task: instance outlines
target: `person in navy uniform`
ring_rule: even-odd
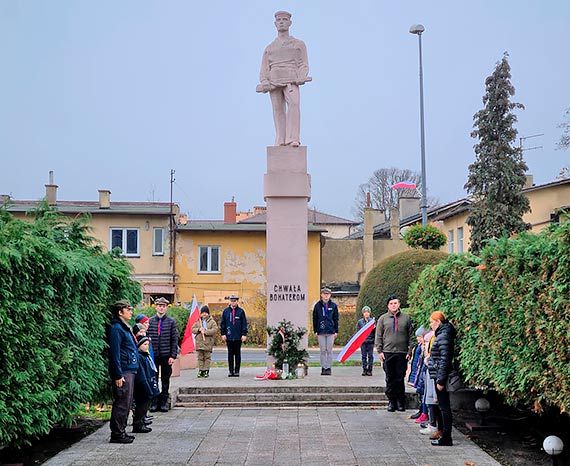
[[[132,443],[135,437],[126,434],[127,419],[133,399],[135,376],[139,368],[139,359],[135,336],[133,335],[129,322],[132,317],[133,308],[128,300],[121,300],[116,302],[111,306],[112,318],[110,325],[107,330],[107,339],[109,346],[109,374],[112,381],[113,401],[110,422],[111,437],[109,442],[125,444]]]
[[[222,340],[226,343],[228,350],[228,355],[229,377],[239,377],[241,361],[241,346],[247,339],[247,334],[248,330],[246,314],[243,308],[238,306],[238,301],[239,297],[236,295],[229,296],[230,305],[223,311],[220,323],[220,327]]]
[[[321,299],[315,305],[313,311],[313,329],[317,337],[320,349],[321,375],[326,375],[330,376],[332,372],[333,344],[335,339],[338,334],[339,324],[339,314],[337,305],[331,299],[331,290],[328,288],[321,288]]]

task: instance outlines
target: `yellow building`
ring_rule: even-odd
[[[63,201],[57,199],[57,185],[47,184],[45,201],[59,212],[71,217],[83,214],[90,214],[92,230],[90,234],[107,250],[119,247],[122,253],[133,266],[133,278],[141,283],[144,301],[149,304],[162,295],[172,301],[175,297],[172,263],[171,230],[170,221],[174,225],[180,211],[176,204],[153,202],[110,202],[110,190],[99,190],[99,201]],[[7,210],[17,218],[25,219],[27,213],[37,208],[40,201],[15,200],[3,194],[0,198],[1,203],[7,202]]]
[[[227,305],[227,296],[236,293],[246,305],[266,296],[266,223],[236,222],[235,203],[225,203],[224,221],[196,221],[180,223],[176,226],[176,257],[175,266],[177,299],[182,302],[190,302],[195,294],[198,301],[218,309]],[[325,230],[308,223],[308,303],[318,301],[321,283],[321,233]]]
[[[529,200],[531,211],[523,215],[523,221],[529,224],[531,232],[539,232],[550,224],[559,220],[559,213],[561,208],[570,205],[570,179],[560,180],[536,186],[532,185],[532,178],[529,178],[529,185],[522,191]],[[428,221],[443,231],[447,236],[448,241],[446,246],[448,253],[459,253],[468,251],[470,244],[470,228],[467,224],[471,202],[469,199],[463,199],[450,204],[432,209],[428,213]],[[407,226],[419,221],[412,218],[401,224]]]

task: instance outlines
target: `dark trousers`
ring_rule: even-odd
[[[132,404],[133,396],[135,374],[130,374],[123,374],[124,380],[122,387],[117,387],[113,380],[113,401],[110,422],[111,435],[114,437],[119,437],[124,436],[129,412]]]
[[[361,352],[362,364],[363,370],[368,371],[372,371],[374,359],[373,349],[374,349],[374,342],[365,342],[360,346]]]
[[[383,367],[384,367],[386,382],[386,395],[390,401],[395,402],[405,403],[405,386],[404,382],[407,365],[406,353],[388,353],[384,352],[385,359]]]
[[[160,372],[161,388],[160,399],[164,401],[168,400],[169,395],[169,391],[170,379],[172,372],[172,366],[168,362],[170,356],[159,356],[155,355],[154,360],[155,364],[157,368]]]
[[[436,392],[439,406],[439,410],[436,411],[437,426],[441,433],[441,438],[445,440],[451,440],[452,424],[452,416],[449,393],[445,388],[441,391],[437,389],[437,384],[436,386]]]
[[[228,362],[229,370],[230,374],[239,373],[241,364],[241,347],[242,343],[241,339],[239,340],[227,340],[228,358]]]
[[[145,397],[143,398],[136,398],[135,400],[136,404],[133,417],[133,427],[140,427],[144,426],[144,421],[151,402],[151,398]]]

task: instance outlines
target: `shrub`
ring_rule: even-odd
[[[419,224],[417,224],[410,227],[403,236],[404,243],[413,248],[418,248],[438,250],[441,247],[446,244],[447,239],[444,233],[433,225],[426,225],[425,227]]]
[[[431,250],[418,250],[414,249],[394,255],[377,264],[366,276],[359,293],[356,309],[356,316],[360,319],[362,306],[368,305],[372,310],[372,314],[376,319],[386,311],[386,299],[392,294],[396,294],[400,299],[402,308],[407,307],[409,287],[418,277],[422,270],[427,266],[435,264],[447,257],[447,253]]]
[[[481,251],[481,259],[468,255],[450,255],[447,260],[424,272],[411,293],[411,308],[419,320],[425,321],[430,312],[436,309],[442,309],[458,329],[459,349],[458,358],[463,375],[471,385],[493,388],[513,404],[522,404],[540,411],[545,406],[553,406],[567,412],[570,408],[570,356],[566,343],[570,330],[570,223],[547,229],[538,235],[524,232],[513,238],[493,241]]]
[[[29,443],[30,439],[47,434],[56,423],[71,424],[72,416],[83,402],[98,401],[107,395],[108,379],[105,337],[105,325],[109,320],[108,305],[118,299],[125,298],[138,303],[140,299],[140,285],[129,278],[131,271],[130,265],[123,259],[111,253],[105,254],[88,234],[88,219],[82,218],[70,221],[45,205],[36,212],[36,221],[23,221],[15,219],[4,209],[0,209],[0,324],[2,328],[0,378],[0,444],[19,446]]]
[[[283,362],[287,360],[294,374],[295,369],[300,362],[307,361],[309,356],[308,352],[304,349],[299,348],[302,337],[307,333],[307,329],[298,327],[294,328],[291,322],[284,319],[275,327],[267,326],[266,330],[271,342],[268,352],[269,355],[275,357],[275,363],[277,368],[282,369]]]

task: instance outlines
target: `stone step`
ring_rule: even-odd
[[[174,404],[178,407],[280,407],[300,407],[335,406],[368,407],[375,406],[382,407],[387,405],[387,400],[383,387],[357,386],[295,386],[284,381],[277,385],[266,385],[261,382],[259,386],[191,387],[179,387]]]
[[[177,403],[208,402],[252,402],[257,401],[261,402],[268,401],[281,401],[286,402],[290,401],[307,402],[317,401],[362,402],[366,403],[371,401],[380,402],[387,400],[385,394],[373,393],[347,393],[343,392],[337,393],[310,393],[306,392],[298,393],[276,393],[250,392],[248,393],[229,393],[199,394],[183,394],[179,393],[177,397]]]
[[[259,387],[244,386],[216,387],[209,386],[183,387],[179,387],[179,394],[207,394],[226,393],[230,392],[235,394],[242,393],[296,393],[362,393],[371,393],[375,395],[384,393],[385,387],[361,386],[303,386],[287,385],[288,381],[282,381],[283,385],[277,386],[269,386],[261,381]]]
[[[387,404],[387,400],[373,401],[369,400],[365,401],[316,400],[312,401],[282,401],[252,401],[246,402],[242,401],[228,402],[230,401],[221,402],[203,401],[181,402],[176,402],[175,406],[187,408],[245,408],[269,408],[280,407],[285,408],[292,407],[340,407],[363,408],[369,409],[372,408],[384,408]]]

